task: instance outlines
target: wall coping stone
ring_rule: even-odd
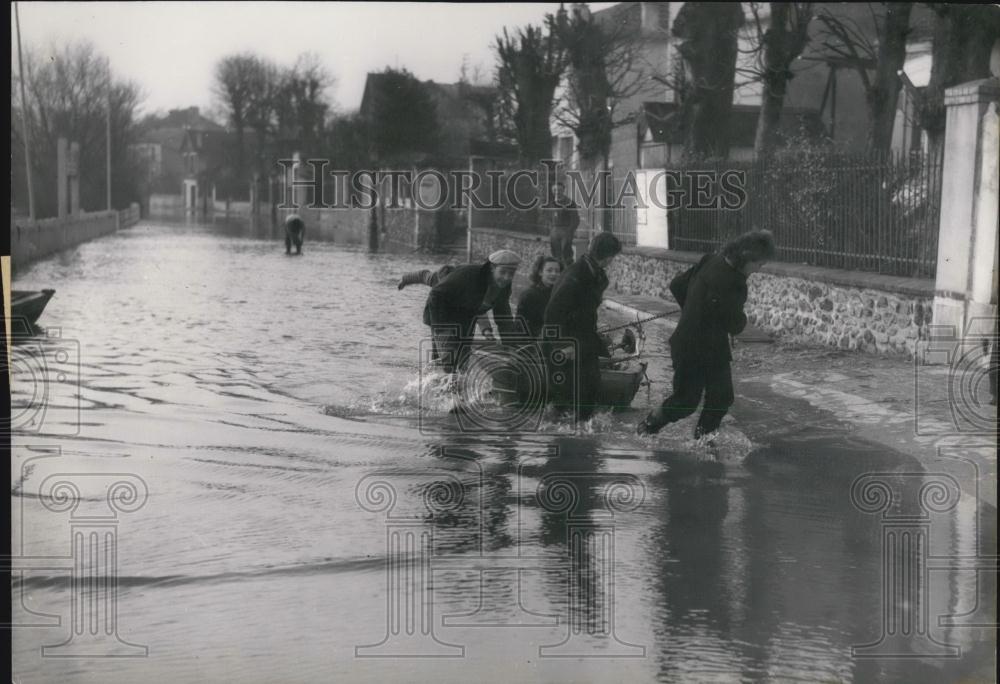
[[[94,212],[81,212],[63,217],[51,217],[32,221],[26,217],[16,217],[14,222],[16,227],[20,229],[39,229],[53,226],[66,225],[99,220],[116,217],[119,213],[115,210],[101,210]]]
[[[930,297],[934,297],[935,281],[929,278],[911,278],[856,271],[778,262],[772,262],[765,265],[761,273],[777,276],[797,278],[812,282],[819,282],[863,289],[872,289],[912,295]],[[697,263],[704,254],[697,252],[688,252],[655,247],[625,247],[623,253],[664,260],[686,263]]]
[[[997,101],[1000,97],[1000,78],[987,78],[956,85],[946,89],[944,101],[946,106],[951,106],[962,104]]]
[[[487,227],[476,227],[472,229],[473,234],[478,233],[498,235],[511,238],[520,239],[527,241],[548,242],[548,236],[544,235],[527,233],[519,231]]]
[[[931,278],[912,278],[857,271],[779,262],[772,262],[765,265],[761,273],[782,277],[798,278],[803,280],[864,289],[870,289],[923,297],[932,298],[935,292],[935,280]],[[624,246],[623,254],[676,262],[695,264],[701,259],[703,253],[644,246]],[[490,234],[532,242],[546,242],[548,237],[511,230],[485,227],[472,228],[473,233]]]

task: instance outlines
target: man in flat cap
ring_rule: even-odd
[[[434,343],[434,357],[442,362],[447,373],[462,369],[471,350],[467,343],[474,338],[476,319],[491,312],[502,341],[516,334],[509,301],[514,277],[521,258],[511,250],[498,250],[490,255],[485,263],[460,266],[431,289],[424,310],[424,323],[431,327]]]

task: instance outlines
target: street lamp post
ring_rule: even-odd
[[[106,58],[107,94],[106,138],[106,202],[108,211],[112,211],[111,170],[111,107],[112,103],[111,92],[111,76],[109,59]]]

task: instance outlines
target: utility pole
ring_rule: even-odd
[[[25,85],[19,21],[18,3],[14,2],[15,17],[18,46],[20,85],[22,104],[21,108],[22,128],[22,137],[24,142],[27,186],[29,207],[29,217],[31,221],[35,221],[35,209],[31,163],[30,156],[29,131],[27,121],[27,102],[25,92]]]
[[[106,138],[106,202],[108,211],[112,211],[111,170],[111,107],[112,103],[111,94],[112,90],[111,83],[110,60],[106,57],[107,95]]]

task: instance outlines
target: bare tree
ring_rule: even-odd
[[[754,47],[755,59],[752,69],[754,78],[762,84],[761,108],[759,113],[754,145],[755,153],[764,155],[775,146],[780,117],[789,81],[795,76],[790,67],[802,53],[809,41],[809,27],[813,17],[813,3],[769,2],[770,18],[766,22],[761,18],[760,3],[751,2],[750,7],[753,17],[756,40]]]
[[[256,57],[247,53],[224,57],[216,66],[213,90],[236,135],[237,143],[237,174],[242,177],[246,168],[245,159],[245,132],[248,127],[248,120],[254,84],[254,74],[256,70]]]
[[[621,11],[600,20],[584,5],[574,5],[571,15],[561,10],[555,18],[559,39],[565,48],[569,65],[565,96],[556,112],[557,120],[572,130],[577,137],[582,166],[588,169],[607,168],[614,127],[624,121],[616,117],[620,104],[649,87],[650,80],[641,56],[642,42],[638,27],[626,20]]]
[[[740,3],[730,2],[721,3],[687,2],[682,7],[675,20],[672,32],[681,41],[677,49],[684,62],[683,90],[679,94],[686,135],[685,144],[685,158],[727,157],[730,144],[730,123],[736,68],[738,31],[745,21]]]
[[[1000,7],[993,5],[978,5],[930,3],[930,7],[937,16],[933,39],[933,59],[930,80],[917,99],[917,117],[929,140],[929,151],[933,154],[940,154],[944,139],[945,121],[944,91],[948,88],[965,82],[991,77],[990,64],[991,52],[1000,33]]]
[[[901,81],[898,75],[905,63],[907,37],[910,32],[910,19],[914,3],[869,3],[869,9],[876,34],[872,39],[856,22],[846,17],[836,16],[825,9],[818,13],[817,17],[823,28],[818,37],[827,54],[848,65],[856,71],[865,89],[869,119],[868,148],[883,154],[890,149]]]
[[[508,127],[519,148],[522,164],[533,165],[550,156],[552,151],[552,140],[550,122],[556,99],[555,93],[566,67],[566,53],[555,34],[553,17],[547,16],[545,31],[540,27],[529,26],[518,29],[512,37],[505,28],[502,35],[496,38],[495,48],[497,55],[496,80],[500,95],[501,117]]]
[[[80,205],[83,210],[104,209],[106,204],[107,143],[107,118],[110,105],[111,140],[112,204],[119,207],[140,199],[138,183],[143,174],[128,149],[136,138],[136,113],[143,96],[139,87],[131,82],[115,78],[106,60],[90,42],[79,42],[57,48],[53,46],[43,50],[29,48],[25,51],[26,131],[20,126],[12,126],[12,169],[15,188],[26,180],[23,157],[23,135],[27,135],[32,149],[32,175],[36,191],[37,217],[53,216],[58,213],[56,188],[57,142],[60,137],[79,144]],[[12,100],[12,121],[20,120],[20,102],[18,97],[16,108]],[[12,73],[12,86],[19,87],[18,77]]]
[[[326,69],[317,55],[313,53],[302,53],[292,67],[281,74],[274,107],[277,120],[276,124],[280,135],[295,140],[305,151],[315,151],[322,136],[331,107],[327,94],[328,90],[334,85],[335,80]]]

